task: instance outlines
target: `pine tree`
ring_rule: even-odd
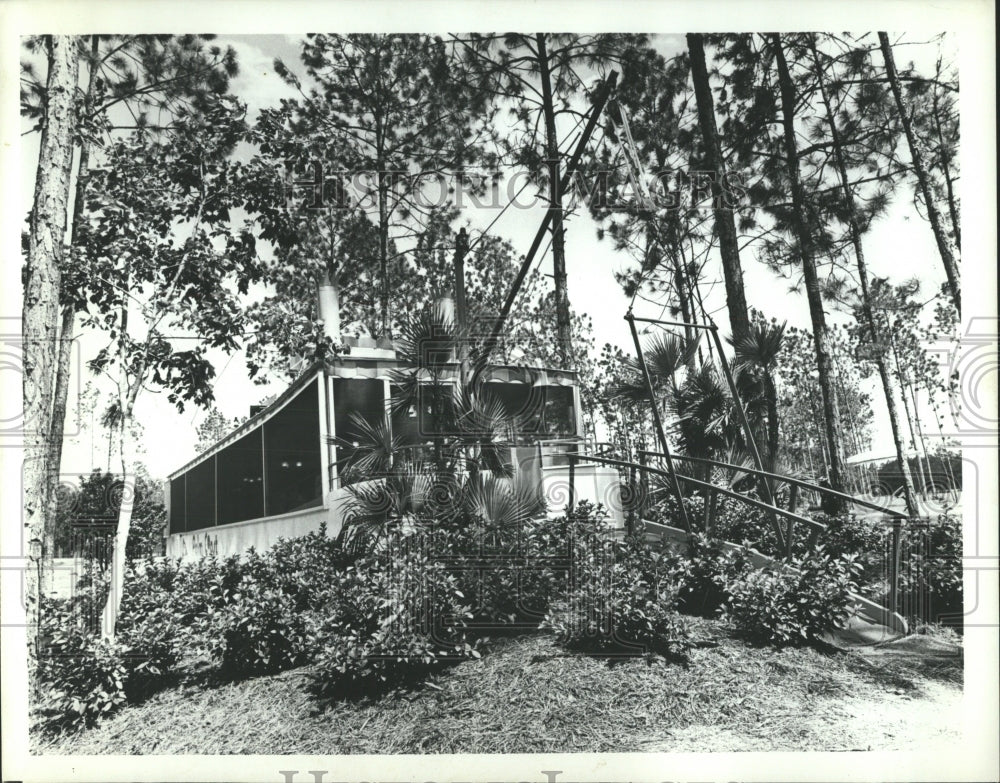
[[[39,602],[46,591],[43,547],[52,485],[51,473],[59,468],[50,464],[49,439],[52,427],[53,386],[58,358],[56,347],[58,338],[60,277],[67,221],[69,182],[72,154],[72,135],[75,127],[74,102],[79,66],[75,40],[68,36],[48,36],[45,43],[48,64],[39,153],[28,239],[24,283],[22,330],[25,349],[23,386],[25,435],[24,502],[24,523],[28,553],[28,570],[26,576],[26,622],[28,630],[29,674],[33,673],[36,661]]]
[[[886,73],[895,102],[899,118],[906,136],[912,165],[917,178],[918,186],[923,199],[928,221],[931,225],[947,278],[950,294],[957,310],[961,311],[960,274],[956,257],[943,226],[941,217],[931,185],[922,142],[915,133],[908,107],[904,104],[899,76],[897,72],[891,45],[886,32],[879,32],[878,36],[885,65]]]
[[[797,240],[812,323],[817,366],[822,396],[823,415],[827,442],[829,446],[828,465],[830,487],[842,493],[845,487],[843,471],[842,428],[834,380],[834,371],[828,345],[828,333],[814,249],[814,242],[808,222],[806,196],[801,182],[795,124],[796,94],[779,34],[771,34],[770,39],[778,75],[787,173],[791,186],[793,207],[792,222]],[[839,500],[830,507],[843,508],[843,502]]]
[[[880,335],[886,326],[877,324],[872,305],[869,278],[862,240],[862,231],[858,208],[851,187],[845,160],[844,144],[825,84],[826,79],[816,44],[815,36],[811,36],[810,45],[819,94],[821,98],[830,132],[834,161],[843,195],[843,204],[857,268],[861,299],[860,314],[867,331],[865,342],[872,347],[872,358],[878,371],[886,403],[894,446],[901,470],[906,507],[911,516],[917,516],[918,512],[913,492],[913,486],[903,442],[893,386],[884,349],[880,345]]]

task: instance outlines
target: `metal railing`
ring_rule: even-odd
[[[767,511],[772,517],[785,519],[787,526],[783,537],[778,537],[779,549],[784,549],[786,560],[791,559],[795,525],[802,525],[810,531],[806,544],[807,551],[814,549],[819,537],[829,527],[823,523],[777,505],[707,481],[672,471],[626,460],[586,454],[574,453],[568,456],[568,495],[570,508],[575,507],[576,493],[575,480],[576,464],[581,461],[612,466],[628,472],[633,489],[633,497],[628,509],[627,528],[633,533],[642,512],[641,503],[649,493],[635,492],[636,474],[640,474],[645,485],[648,475],[660,476],[688,484],[705,492],[706,513],[705,532],[710,534],[712,521],[710,509],[714,509],[714,496],[719,495],[732,498],[753,507]],[[892,521],[888,605],[894,612],[899,601],[899,587],[902,541],[902,525],[910,520],[909,516],[898,511],[798,478],[710,459],[673,454],[671,459],[704,464],[754,475],[757,479],[771,479],[786,483],[795,488],[801,488],[833,496],[853,504],[884,513]],[[694,533],[687,514],[681,514],[685,531],[689,536]],[[663,457],[659,452],[640,450],[640,457]]]

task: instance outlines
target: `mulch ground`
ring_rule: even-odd
[[[930,744],[956,742],[963,669],[961,648],[955,640],[915,649],[885,647],[844,652],[756,647],[736,637],[720,622],[695,620],[701,644],[684,664],[645,658],[596,658],[562,651],[550,636],[537,633],[488,641],[482,659],[449,667],[409,690],[322,706],[306,692],[305,668],[239,682],[219,683],[203,676],[159,693],[142,704],[130,706],[94,729],[56,738],[32,732],[33,754],[317,754],[498,753],[774,750],[864,750],[927,749]]]

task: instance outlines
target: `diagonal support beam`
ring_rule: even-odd
[[[635,319],[631,311],[626,314],[625,319],[629,324],[641,370],[643,374],[653,414],[657,434],[667,465],[685,531],[690,535],[693,533],[683,500],[683,497],[667,441],[650,375],[635,325]]]

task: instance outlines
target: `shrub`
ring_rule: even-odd
[[[324,599],[326,589],[354,560],[337,541],[327,536],[324,522],[317,531],[295,538],[280,538],[261,558],[266,572],[264,580],[289,598],[297,611],[302,612],[315,609]]]
[[[189,632],[175,606],[175,589],[180,567],[176,561],[147,560],[131,563],[124,574],[122,599],[116,630],[126,660],[130,663],[129,696],[134,699],[147,694],[164,675],[173,668],[184,652]]]
[[[324,603],[329,585],[338,579],[349,560],[337,542],[326,537],[325,529],[292,539],[281,539],[263,554],[252,550],[239,562],[226,561],[207,579],[199,575],[198,580],[207,595],[206,606],[195,622],[198,632],[199,646],[219,661],[222,671],[230,677],[273,672],[307,662],[311,656],[306,641],[305,614],[316,610]]]
[[[211,555],[180,567],[173,585],[172,594],[172,606],[180,622],[191,629],[192,636],[197,637],[200,630],[204,630],[203,619],[208,612],[220,610],[229,603],[246,570],[245,562],[236,554],[221,560]]]
[[[312,690],[320,695],[357,694],[366,690],[400,683],[444,662],[480,656],[465,637],[465,624],[471,614],[455,578],[441,562],[428,555],[428,543],[420,535],[406,536],[393,534],[385,552],[349,567],[328,590],[324,607],[309,616],[309,645],[317,661],[310,674]]]
[[[904,553],[899,586],[904,612],[914,619],[933,622],[942,622],[957,629],[962,628],[963,594],[963,568],[962,564],[963,546],[961,518],[948,514],[942,514],[936,520],[924,525],[905,525]]]
[[[544,618],[553,596],[567,581],[572,539],[593,534],[604,524],[604,511],[582,502],[572,514],[552,519],[546,517],[522,520],[515,528],[499,530],[484,525],[481,520],[471,520],[449,564],[472,608],[474,622],[482,626],[502,626],[516,623],[535,626]]]
[[[831,556],[819,549],[810,557],[796,561],[793,568],[750,570],[725,587],[730,597],[724,611],[736,627],[754,639],[780,645],[792,645],[818,640],[823,634],[844,626],[854,609],[850,593],[856,589],[855,578],[858,568],[857,559],[852,555]]]
[[[691,646],[689,629],[676,610],[679,586],[667,564],[638,539],[615,541],[606,533],[579,536],[572,541],[571,561],[568,581],[559,592],[541,626],[555,631],[558,640],[567,647],[594,652],[635,652],[658,653],[672,657],[683,657]]]
[[[230,677],[273,672],[304,663],[308,658],[305,642],[305,627],[302,613],[297,609],[293,598],[280,590],[248,574],[237,586],[230,602],[224,607],[209,614],[209,625],[212,630],[207,647],[220,662],[222,672]]]
[[[118,645],[103,640],[88,627],[73,601],[48,599],[41,606],[40,647],[36,674],[41,695],[40,709],[45,727],[51,730],[60,729],[77,730],[91,725],[99,719],[111,713],[126,702],[125,685],[128,673]]]
[[[715,617],[729,599],[728,586],[747,572],[751,567],[749,559],[744,549],[727,549],[721,541],[701,535],[691,536],[684,553],[670,551],[664,555],[664,564],[670,569],[679,585],[678,598],[678,610],[684,613],[705,617]]]

